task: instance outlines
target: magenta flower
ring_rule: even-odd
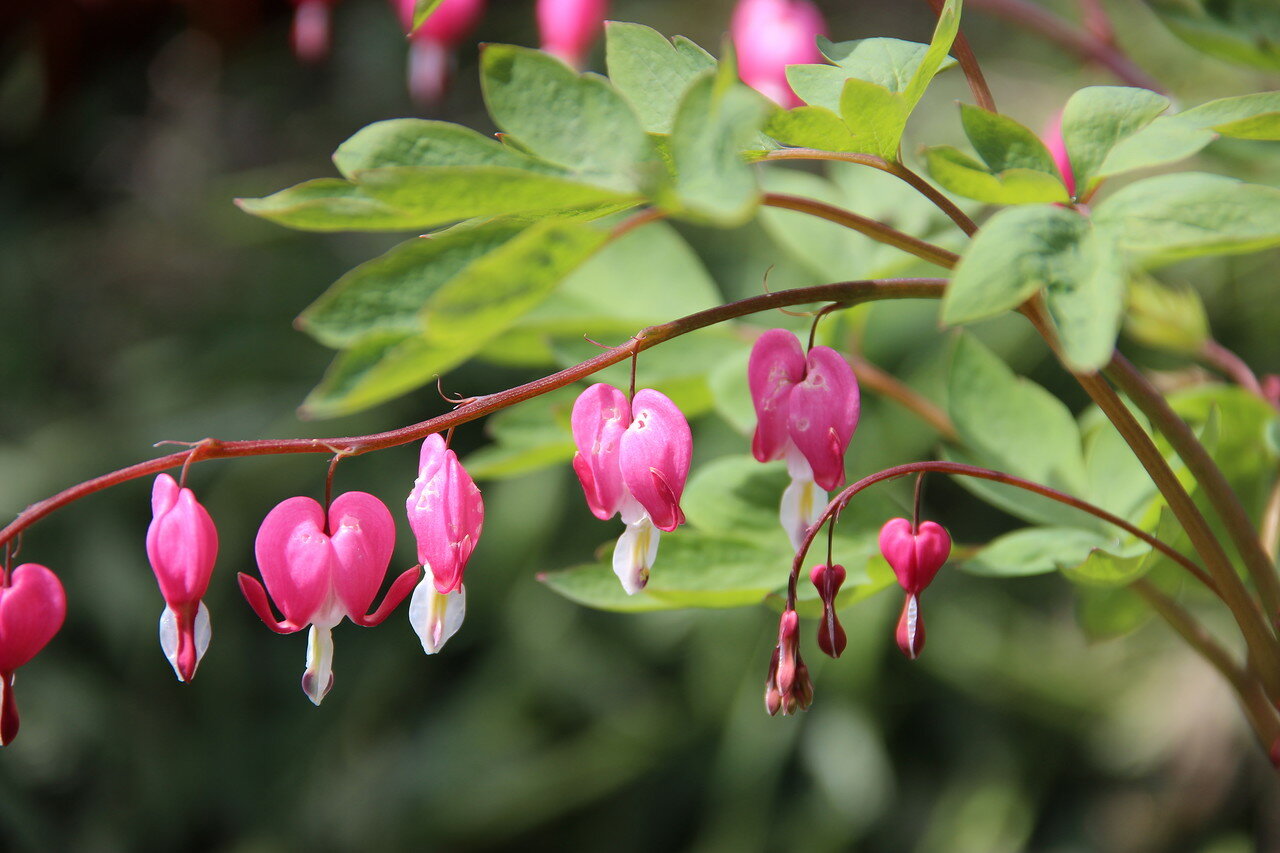
[[[925,640],[925,628],[919,608],[919,596],[932,581],[949,556],[952,541],[946,530],[932,521],[924,521],[916,530],[906,518],[894,518],[883,526],[879,538],[880,551],[894,571],[900,585],[907,592],[896,632],[898,646],[909,659],[916,659],[923,648]]]
[[[395,539],[395,525],[389,510],[378,498],[363,492],[347,492],[334,500],[327,515],[317,502],[307,497],[294,497],[281,502],[264,519],[255,542],[256,559],[267,589],[256,579],[241,572],[238,583],[250,606],[269,628],[279,633],[294,633],[310,625],[307,660],[301,687],[317,706],[332,687],[332,629],[345,617],[365,628],[379,624],[407,597],[418,577],[417,566],[398,576],[375,612],[367,613],[382,583],[392,555]],[[284,615],[283,621],[274,618],[267,592]]]
[[[1069,196],[1075,197],[1075,187],[1073,171],[1062,131],[1062,111],[1058,111],[1046,124],[1042,135],[1043,140],[1051,155],[1062,177]]]
[[[321,61],[328,55],[331,39],[331,8],[337,4],[338,0],[292,0],[295,9],[291,29],[291,42],[295,56],[303,62],[314,63]]]
[[[808,0],[741,0],[734,11],[731,24],[731,35],[737,54],[740,75],[743,81],[786,108],[800,106],[802,102],[791,89],[786,77],[787,65],[819,63],[823,60],[816,44],[816,37],[825,32],[825,22],[818,8]]]
[[[808,527],[818,519],[827,503],[826,491],[838,488],[844,481],[844,455],[858,422],[860,411],[859,387],[851,367],[834,349],[817,345],[806,355],[795,335],[784,329],[773,329],[763,334],[753,346],[748,367],[748,380],[758,420],[752,443],[753,455],[761,462],[785,459],[792,481],[783,495],[780,517],[794,547],[798,547]]]
[[[563,60],[575,68],[581,69],[594,41],[602,29],[608,5],[607,0],[537,0],[536,14],[543,50]]]
[[[479,489],[440,434],[432,434],[425,439],[421,447],[419,473],[406,504],[409,521],[417,542],[417,553],[425,574],[415,590],[410,605],[410,621],[428,655],[436,653],[459,628],[465,614],[465,592],[463,574],[482,530],[484,514],[483,500]]]
[[[604,521],[619,513],[627,528],[618,541],[613,558],[613,568],[629,595],[644,588],[657,553],[659,531],[673,532],[685,519],[679,503],[688,474],[692,450],[692,438],[688,422],[675,404],[662,393],[649,389],[640,390],[630,402],[622,391],[601,382],[586,389],[575,402],[571,420],[577,452],[572,462],[592,513]]]
[[[0,647],[0,746],[9,745],[19,730],[19,716],[13,691],[15,671],[28,662],[50,641],[63,624],[66,610],[65,596],[62,585],[54,573],[42,565],[29,563],[20,565],[10,573],[0,573]]]
[[[446,90],[454,59],[454,49],[474,30],[484,11],[484,0],[444,0],[419,28],[411,32],[408,78],[409,91],[414,100],[421,104],[435,104],[442,98]],[[415,0],[393,0],[406,32],[411,31]]]
[[[198,502],[190,489],[182,488],[169,474],[159,474],[153,485],[152,498],[153,518],[147,532],[145,548],[166,605],[159,622],[160,644],[179,681],[190,682],[210,643],[211,635],[209,612],[202,599],[207,590],[218,552],[217,531],[207,510]]]

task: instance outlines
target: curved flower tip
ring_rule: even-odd
[[[429,569],[414,591],[410,602],[409,613],[410,624],[420,640],[425,654],[436,654],[460,628],[465,616],[466,600],[465,586],[459,585],[456,590],[446,593],[439,593]]]
[[[731,35],[737,54],[740,74],[743,81],[784,107],[800,106],[802,102],[793,92],[786,78],[786,66],[796,64],[820,63],[822,59],[815,42],[817,36],[825,32],[825,22],[817,6],[807,0],[741,0],[735,9],[731,24]]]
[[[601,31],[608,6],[607,0],[538,0],[536,14],[543,50],[561,59],[575,68],[581,69],[593,43]]]
[[[910,594],[919,595],[932,581],[949,556],[951,545],[951,538],[944,528],[932,521],[923,522],[914,532],[910,521],[904,518],[895,518],[886,523],[881,530],[879,542],[881,552],[894,571],[901,587]]]
[[[65,619],[66,603],[63,587],[55,574],[43,565],[28,563],[17,566],[9,577],[7,586],[0,586],[0,746],[7,745],[16,737],[19,726],[19,716],[13,691],[14,673],[44,648],[61,627]]]
[[[162,649],[180,681],[190,682],[208,646],[211,634],[208,611],[201,600],[207,590],[218,552],[217,531],[210,515],[188,488],[182,488],[169,474],[161,474],[154,480],[152,496],[153,519],[147,531],[146,548],[149,560],[166,604],[160,620],[160,638]]]
[[[416,540],[418,560],[433,580],[438,593],[447,594],[460,588],[467,564],[482,532],[484,516],[483,498],[478,487],[440,435],[434,434],[424,440],[421,451],[419,473],[406,503],[408,518]]]

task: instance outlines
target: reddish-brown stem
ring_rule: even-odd
[[[937,207],[968,235],[972,236],[978,229],[977,224],[948,198],[918,174],[900,163],[889,161],[875,155],[849,152],[830,152],[808,148],[785,148],[765,153],[759,161],[800,160],[815,160],[845,162],[868,166],[895,176],[915,189]]]
[[[209,438],[200,442],[199,461],[275,454],[334,453],[352,456],[409,443],[576,382],[651,347],[689,332],[747,315],[788,306],[820,302],[833,302],[851,305],[881,299],[942,298],[946,279],[923,278],[845,282],[767,293],[712,308],[644,330],[627,343],[577,365],[508,390],[474,399],[441,416],[394,430],[368,435],[329,438],[226,441]],[[30,506],[0,532],[0,543],[7,543],[40,518],[83,497],[130,480],[153,475],[181,465],[191,456],[192,450],[187,449],[125,467],[71,487]]]
[[[1219,371],[1246,390],[1265,399],[1261,385],[1256,375],[1246,362],[1234,352],[1210,337],[1202,346],[1198,355],[1203,362]]]
[[[957,442],[959,438],[954,426],[945,412],[932,401],[856,353],[851,351],[845,354],[846,360],[850,363],[859,382],[865,387],[897,403],[912,412],[936,430],[945,441]]]
[[[1026,0],[968,0],[966,8],[981,10],[1009,21],[1025,29],[1035,32],[1086,59],[1094,61],[1105,67],[1117,78],[1128,85],[1149,89],[1156,92],[1164,92],[1163,87],[1114,46],[1075,26],[1046,8]]]
[[[802,568],[809,548],[818,531],[856,495],[872,485],[921,472],[933,472],[984,479],[1022,489],[1062,503],[1090,514],[1137,537],[1179,564],[1213,592],[1220,595],[1217,584],[1194,562],[1158,538],[1140,529],[1124,519],[1090,503],[1047,486],[1000,472],[964,464],[941,461],[926,461],[899,465],[872,474],[845,488],[833,498],[817,521],[807,530],[793,561],[792,574],[793,579]]]
[[[984,109],[993,113],[998,112],[993,97],[974,53],[962,29],[957,33],[950,52],[956,57],[966,78],[977,104]],[[944,6],[944,0],[928,0],[935,12],[940,14]]]
[[[835,206],[804,197],[772,193],[766,193],[761,201],[764,205],[807,213],[827,220],[859,232],[885,244],[893,246],[946,269],[953,269],[960,259],[958,255],[940,247],[894,229],[886,224]]]

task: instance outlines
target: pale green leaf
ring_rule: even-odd
[[[315,179],[261,198],[240,198],[235,201],[240,208],[253,215],[293,228],[318,231],[395,231],[420,230],[432,224],[433,217],[422,213],[402,210],[367,194],[357,185],[341,179]]]
[[[1024,168],[1012,168],[997,173],[965,154],[950,146],[938,146],[925,151],[926,165],[931,176],[945,191],[990,204],[1010,205],[1069,201],[1069,196],[1060,178],[1046,172]]]
[[[715,58],[687,39],[679,40],[674,44],[655,30],[639,24],[610,21],[605,24],[606,44],[606,62],[611,83],[629,100],[647,131],[658,133],[670,133],[678,104],[685,91],[698,74],[716,66]]]
[[[1169,106],[1169,99],[1148,90],[1130,87],[1095,86],[1082,89],[1073,94],[1063,110],[1062,134],[1070,159],[1078,193],[1087,192],[1100,178],[1100,171],[1110,152],[1121,142],[1149,124]]]
[[[1023,529],[998,537],[961,564],[965,571],[976,575],[992,577],[1018,577],[1050,573],[1068,566],[1078,565],[1087,558],[1092,550],[1110,543],[1110,539],[1101,532],[1073,527],[1035,527]]]

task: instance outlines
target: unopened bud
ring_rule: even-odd
[[[842,566],[835,564],[829,566],[824,564],[813,567],[810,577],[823,604],[823,612],[818,631],[818,644],[821,650],[830,657],[837,658],[842,654],[847,644],[847,638],[836,613],[835,605],[836,597],[846,577],[846,571]]]

